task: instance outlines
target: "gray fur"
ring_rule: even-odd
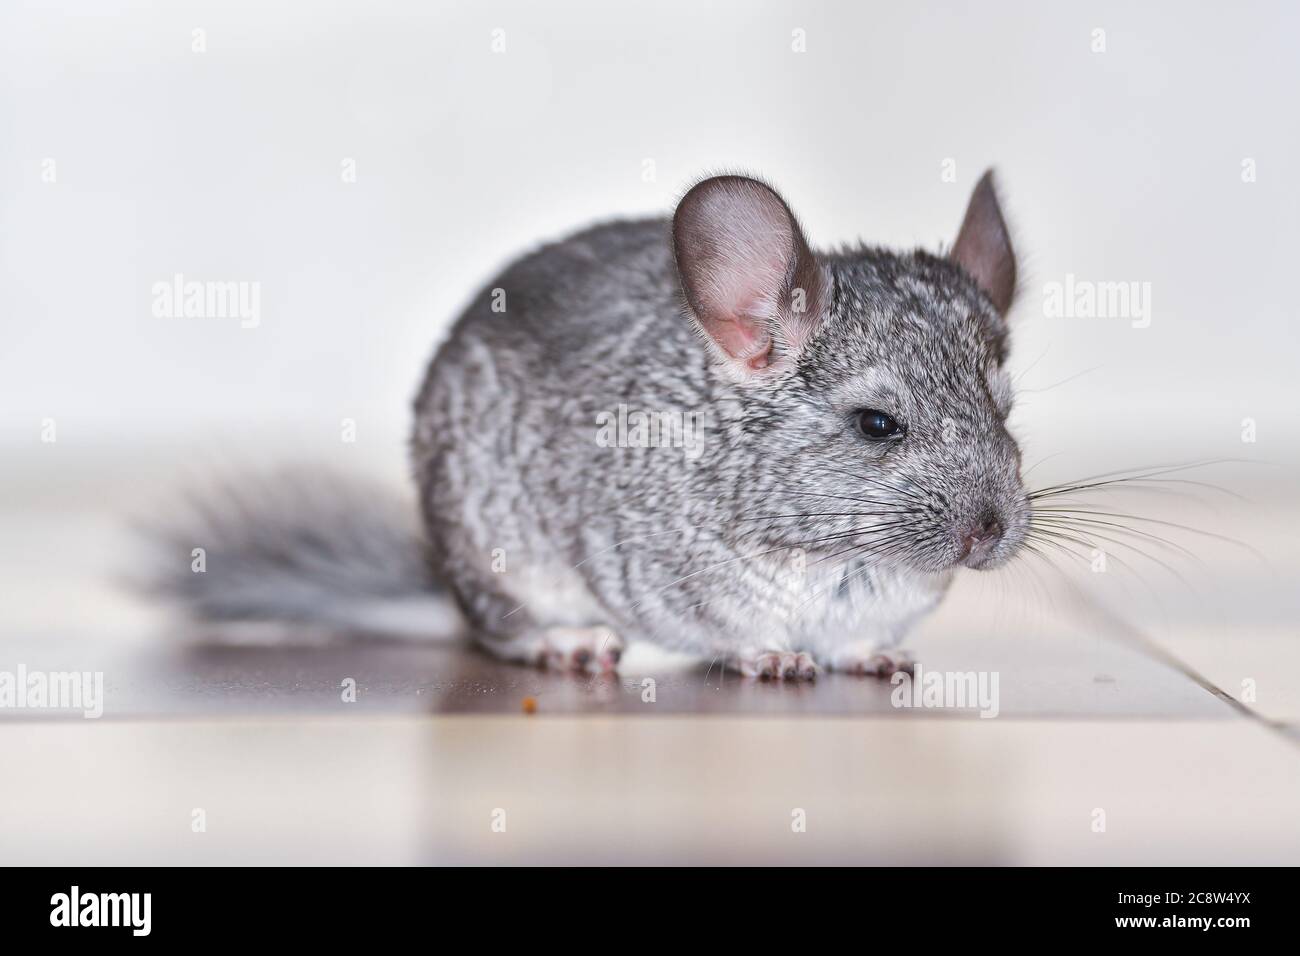
[[[832,300],[821,328],[785,373],[744,384],[720,373],[683,312],[682,294],[665,220],[599,225],[515,263],[469,307],[436,357],[415,404],[414,461],[435,564],[479,627],[498,634],[562,625],[608,624],[624,636],[735,661],[758,649],[806,650],[825,661],[849,644],[892,645],[943,593],[959,551],[953,527],[993,506],[1008,526],[993,563],[1014,550],[1028,523],[1017,448],[1004,426],[1011,394],[1003,370],[1005,320],[961,268],[934,255],[856,248],[818,257],[831,277]],[[702,453],[693,463],[675,447],[605,448],[595,443],[596,416],[621,404],[647,410],[703,410],[710,421]],[[910,427],[906,442],[888,450],[865,442],[852,428],[851,411],[863,407],[893,408]],[[840,515],[754,521],[756,516],[840,512]],[[909,522],[901,538],[879,528],[896,517]],[[504,574],[488,570],[494,548],[507,556]],[[506,312],[490,311],[493,288],[505,290]],[[788,549],[803,546],[808,570],[796,583],[798,559]]]
[[[486,646],[508,657],[538,661],[558,634],[594,627],[742,666],[766,651],[807,651],[820,665],[851,666],[873,650],[891,648],[941,597],[962,554],[963,528],[993,514],[1005,530],[983,565],[1004,561],[1022,541],[1028,518],[1017,447],[1004,426],[1012,395],[1003,368],[1007,336],[1003,305],[977,286],[970,273],[1006,275],[1005,267],[863,247],[793,258],[787,275],[820,275],[816,320],[792,333],[773,318],[772,364],[729,369],[684,300],[680,270],[696,264],[675,261],[670,221],[656,219],[599,225],[519,259],[475,298],[438,351],[415,401],[412,452],[430,564]],[[195,593],[192,603],[209,616],[311,616],[317,592],[295,580],[321,570],[314,559],[337,529],[333,520],[312,521],[303,537],[291,519],[262,526],[255,539],[235,539],[243,554],[272,553],[284,573],[247,570],[233,594]],[[704,420],[697,456],[680,447],[605,447],[597,441],[598,417],[622,406],[632,411],[697,413]],[[394,570],[393,593],[422,584],[409,537],[396,527],[332,569],[357,571],[367,593],[380,594],[386,539],[403,554]],[[906,438],[893,443],[870,443],[854,427],[856,410],[882,408],[907,425]],[[968,257],[999,251],[976,239],[959,243]],[[339,601],[351,593],[345,574],[323,590]],[[791,289],[782,287],[767,298],[788,313]],[[688,228],[707,231],[712,221],[704,214]],[[361,514],[335,511],[346,527]],[[791,217],[795,247],[804,242]]]
[[[333,640],[364,634],[418,637],[443,636],[465,630],[447,594],[431,574],[415,508],[385,489],[317,470],[302,469],[216,483],[198,491],[179,509],[181,520],[148,530],[152,556],[146,588],[181,602],[203,627],[202,636],[246,640]],[[202,548],[201,565],[196,569],[195,548]]]

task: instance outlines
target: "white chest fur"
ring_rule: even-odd
[[[822,560],[810,555],[806,561],[794,561],[763,573],[756,567],[750,591],[752,603],[745,616],[754,630],[754,642],[765,647],[826,654],[847,643],[867,641],[890,647],[901,641],[919,618],[934,608],[951,582],[951,572],[934,575],[897,567],[873,566],[857,561]]]

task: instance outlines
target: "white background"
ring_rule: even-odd
[[[118,451],[182,441],[231,453],[272,440],[286,454],[320,446],[397,476],[414,388],[437,340],[466,299],[517,253],[597,219],[669,210],[680,191],[707,170],[755,170],[781,188],[816,245],[855,240],[933,248],[952,239],[974,179],[996,165],[1022,261],[1013,363],[1025,391],[1017,420],[1032,460],[1056,477],[1182,458],[1247,457],[1292,461],[1297,403],[1294,276],[1300,257],[1297,7],[1285,4],[814,3],[100,3],[4,4],[0,19],[0,450],[41,484],[52,449],[40,443],[42,419],[55,419],[60,446]],[[155,318],[149,289],[179,272],[191,279],[261,283],[261,327],[242,330],[235,319]],[[1069,273],[1086,280],[1150,282],[1153,321],[1143,330],[1124,319],[1046,319],[1042,286]],[[358,444],[340,448],[340,420],[356,419]],[[1242,448],[1241,420],[1257,421],[1259,444]],[[1244,158],[1256,161],[1258,181],[1242,183]],[[55,159],[57,183],[41,181],[44,160]],[[793,30],[806,31],[806,53],[791,51]],[[957,182],[940,180],[946,158],[956,161]],[[194,29],[206,30],[206,53],[192,51]],[[356,160],[356,183],[341,181],[346,158]],[[1105,29],[1106,52],[1093,53],[1094,28]],[[496,28],[505,30],[505,53],[490,49]],[[643,182],[644,160],[654,160],[656,179]]]

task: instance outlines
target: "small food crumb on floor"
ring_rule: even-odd
[[[527,714],[532,714],[536,712],[537,708],[537,701],[535,697],[529,696],[523,698],[522,705],[523,712]]]

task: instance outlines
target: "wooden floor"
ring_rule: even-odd
[[[1285,521],[1269,519],[1254,529],[1265,563],[1227,549],[1204,552],[1212,576],[1041,575],[966,575],[911,644],[923,669],[998,675],[997,717],[969,709],[896,707],[889,683],[831,674],[806,687],[754,682],[700,662],[669,661],[633,647],[618,678],[545,673],[498,663],[467,646],[353,642],[323,647],[219,647],[185,642],[160,609],[123,597],[103,581],[111,531],[102,516],[82,515],[75,523],[26,512],[2,514],[10,548],[0,558],[8,590],[0,669],[97,670],[105,675],[104,717],[0,709],[0,860],[9,863],[398,863],[675,862],[1155,864],[1300,862],[1300,658],[1295,595],[1284,583],[1300,558]]]

